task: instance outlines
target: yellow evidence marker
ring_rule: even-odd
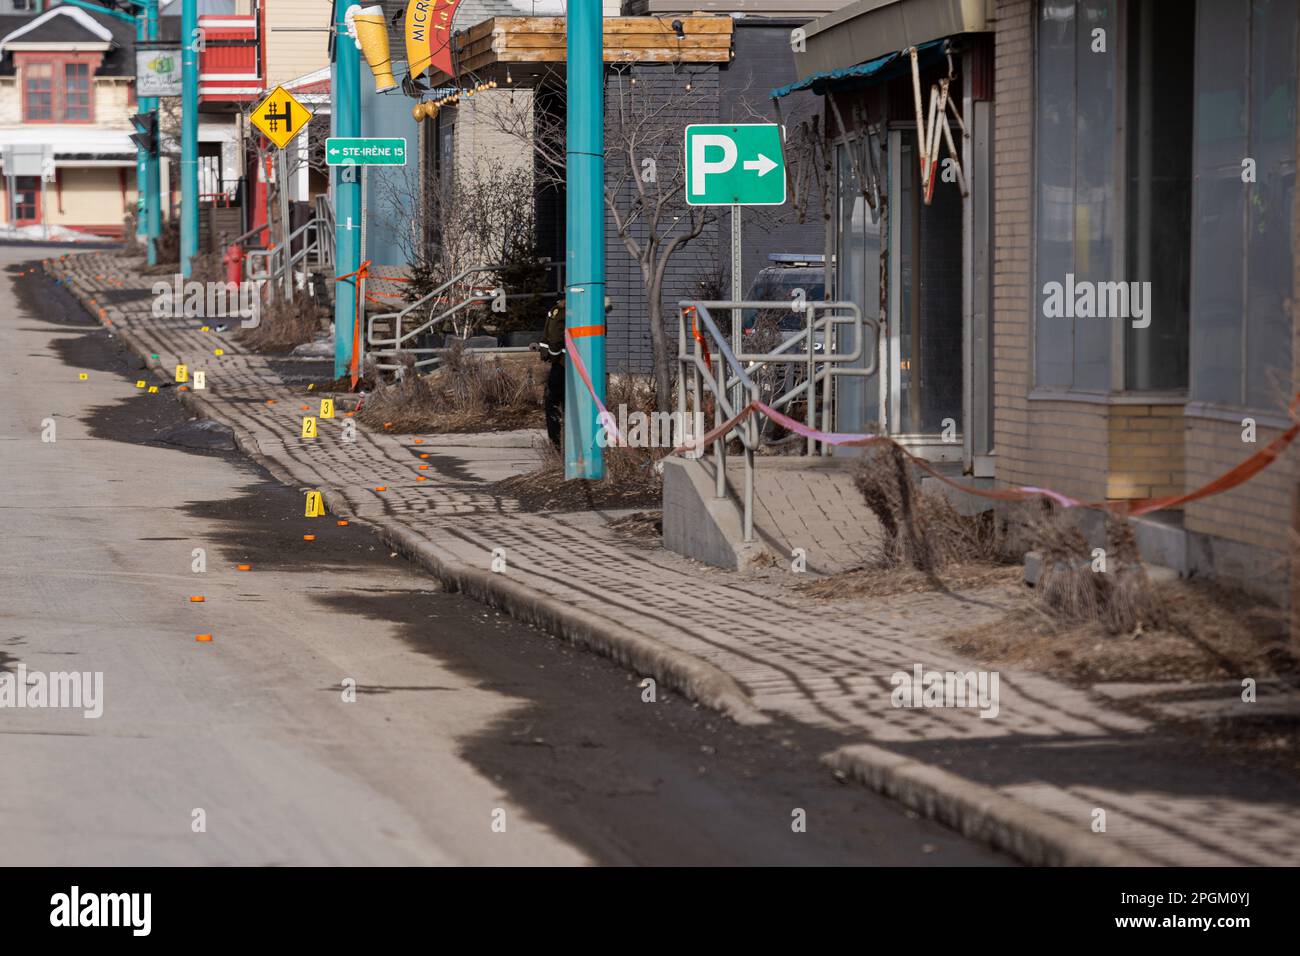
[[[306,502],[305,517],[319,517],[325,515],[325,510],[321,493],[318,491],[308,491],[306,498]]]
[[[196,370],[193,374],[193,386],[195,390],[205,390],[206,386],[205,375],[205,371],[201,370]]]
[[[319,417],[325,419],[334,419],[334,399],[322,398],[320,401],[320,406]]]
[[[317,418],[308,416],[303,418],[301,437],[305,439],[313,439],[317,437]]]
[[[88,374],[83,372],[84,373],[79,373],[79,380],[84,381],[88,380]]]
[[[214,355],[218,357],[224,355],[224,350],[220,348],[214,349]]]
[[[149,386],[147,390],[149,394],[156,394],[158,391],[158,386]]]
[[[145,380],[136,380],[135,387],[139,389],[144,389],[147,384]]]
[[[184,383],[188,381],[188,366],[184,364],[178,364],[175,369],[175,379],[176,383]]]

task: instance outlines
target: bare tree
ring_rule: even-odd
[[[411,269],[407,300],[415,302],[470,268],[493,266],[489,271],[471,275],[454,291],[465,296],[487,284],[504,282],[502,275],[512,263],[534,260],[536,243],[531,171],[525,168],[475,164],[447,176],[424,180],[418,167],[394,167],[369,180],[373,199],[382,217],[393,224],[398,243]],[[463,336],[472,334],[474,324],[466,314],[455,330]],[[527,293],[531,289],[509,289],[513,293]]]
[[[647,318],[657,402],[661,408],[670,407],[673,363],[664,322],[663,301],[665,277],[672,257],[705,233],[706,226],[717,219],[713,208],[688,205],[685,200],[685,172],[681,144],[683,117],[708,115],[713,94],[690,84],[688,75],[677,75],[672,85],[653,83],[624,72],[611,73],[606,84],[605,164],[604,202],[619,237],[638,267],[647,297]],[[565,127],[562,84],[552,79],[536,97],[543,108],[535,110],[532,97],[515,101],[499,98],[489,120],[500,130],[513,136],[537,155],[537,181],[544,186],[563,186],[565,179]]]

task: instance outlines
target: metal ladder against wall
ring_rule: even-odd
[[[376,370],[402,373],[405,367],[398,361],[399,352],[415,356],[414,369],[419,370],[437,366],[450,349],[445,346],[420,346],[419,338],[447,324],[451,325],[453,335],[464,340],[469,330],[468,309],[492,301],[496,296],[494,288],[469,282],[471,276],[490,275],[500,270],[503,265],[494,263],[469,267],[399,311],[368,316],[366,323],[367,352],[376,360]],[[534,296],[559,297],[563,295],[562,264],[553,260],[542,260],[555,276],[554,288],[544,293],[528,292],[503,295],[506,302]],[[500,353],[531,351],[528,346],[467,350]]]
[[[689,421],[692,410],[703,415],[705,390],[713,397],[715,429],[740,413],[750,402],[759,401],[778,412],[788,408],[800,398],[805,398],[805,425],[816,430],[820,403],[820,431],[829,432],[833,423],[834,379],[838,376],[868,377],[877,371],[878,350],[872,350],[866,365],[855,367],[864,356],[867,325],[871,326],[879,343],[879,321],[865,316],[854,302],[810,302],[803,304],[804,328],[767,352],[753,353],[743,350],[741,313],[747,309],[766,311],[800,311],[790,302],[684,300],[679,302],[677,408],[681,421]],[[739,440],[745,473],[739,495],[745,542],[752,541],[755,457],[768,416],[757,411],[712,442],[715,473],[715,499],[728,497],[726,447],[731,440]],[[787,366],[803,372],[792,385],[788,375],[781,376],[781,386],[764,388],[758,377],[764,370]],[[719,330],[711,311],[732,309],[731,340]],[[829,455],[829,445],[807,435],[806,454]]]

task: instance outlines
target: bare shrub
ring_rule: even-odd
[[[259,323],[253,328],[241,328],[238,334],[239,341],[253,350],[266,353],[287,352],[296,346],[313,341],[320,327],[320,320],[317,306],[306,293],[300,292],[290,299],[277,298],[273,304],[262,304]]]
[[[398,381],[370,393],[358,416],[365,425],[401,432],[434,431],[454,432],[491,431],[542,426],[540,363],[530,355],[527,360],[505,360],[500,356],[485,358],[466,351],[461,343],[454,340],[440,367],[425,376],[417,373],[411,353],[398,356],[404,371]]]
[[[659,504],[662,499],[662,480],[658,464],[672,449],[616,446],[604,448],[605,476],[599,481],[580,480],[566,481],[563,455],[548,441],[539,443],[540,464],[536,470],[498,482],[495,489],[518,499],[524,508],[530,510],[588,510],[598,508],[642,507]],[[606,407],[617,416],[618,405],[626,405],[629,414],[639,411],[648,415],[657,410],[655,379],[651,376],[621,375],[610,377],[606,392]]]
[[[883,532],[879,562],[883,568],[909,567],[931,574],[947,566],[969,561],[997,561],[1001,553],[1001,531],[992,511],[971,517],[960,514],[945,495],[921,493],[914,479],[912,466],[906,456],[895,444],[868,447],[856,470],[855,485],[880,523]]]
[[[1088,542],[1075,523],[1058,508],[1046,501],[1026,522],[1029,541],[1042,556],[1043,570],[1036,587],[1036,597],[1054,616],[1067,621],[1101,623],[1112,635],[1163,626],[1167,617],[1165,608],[1151,584],[1141,560],[1132,526],[1126,518],[1108,514],[1106,518],[1107,548],[1104,555],[1105,571],[1094,570],[1094,560]]]

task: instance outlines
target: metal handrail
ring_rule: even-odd
[[[759,386],[753,374],[770,365],[804,365],[804,381],[768,402],[770,408],[788,406],[798,395],[807,393],[805,419],[810,429],[816,427],[816,386],[822,385],[823,431],[831,427],[832,382],[835,375],[871,376],[878,368],[878,350],[873,350],[869,364],[858,369],[849,365],[861,359],[865,348],[865,325],[872,325],[879,342],[879,321],[865,316],[854,302],[805,302],[801,309],[788,302],[682,300],[679,304],[678,412],[687,415],[687,376],[696,412],[702,410],[702,385],[714,395],[715,427],[735,416],[744,405],[759,398]],[[733,321],[730,344],[710,315],[713,309],[730,309],[737,316],[745,309],[792,311],[806,311],[807,319],[803,333],[784,340],[768,353],[746,353],[741,347],[742,323]],[[726,443],[733,438],[740,439],[745,466],[744,487],[741,501],[745,542],[753,541],[754,454],[761,434],[755,414],[714,441],[715,498],[726,498]],[[701,324],[719,358],[707,364],[698,345],[687,347],[696,340],[694,329],[688,335],[687,324],[689,315]],[[854,347],[845,351],[837,350],[838,326],[852,325]],[[810,435],[807,440],[807,453],[815,454],[816,442]],[[824,339],[825,349],[820,355],[817,351],[818,338]],[[800,341],[805,346],[802,355],[792,351]],[[822,455],[829,454],[829,448],[822,442]]]
[[[450,289],[462,284],[471,275],[496,272],[503,267],[499,262],[467,268],[399,311],[367,316],[366,335],[367,345],[376,358],[396,355],[398,351],[431,357],[416,360],[413,366],[417,369],[438,364],[447,352],[447,348],[407,348],[403,345],[475,305],[494,299],[494,292],[476,289],[438,314],[433,314],[440,300],[445,301],[450,297],[443,295]],[[544,293],[525,292],[504,295],[505,300],[542,296],[556,296],[560,295],[559,262],[545,258],[542,263],[550,269],[555,268],[557,277],[556,290]],[[405,317],[429,304],[428,318],[412,329],[403,330]],[[376,322],[393,321],[393,334],[391,338],[379,338],[375,331]],[[400,370],[403,366],[396,364],[378,364],[380,370]],[[490,351],[504,351],[508,348],[494,348]]]
[[[758,389],[738,360],[710,314],[710,307],[747,307],[739,304],[681,301],[679,305],[679,362],[682,366],[678,376],[678,410],[682,421],[687,421],[686,378],[690,373],[692,401],[697,412],[702,412],[702,385],[714,395],[715,429],[734,417],[739,412],[739,396],[751,401],[758,399]],[[726,498],[726,446],[733,436],[740,439],[745,468],[742,507],[743,536],[746,543],[753,540],[754,453],[758,440],[755,418],[751,415],[736,428],[718,436],[713,443],[715,470],[715,498]],[[703,325],[721,357],[716,362],[716,371],[705,362],[699,348],[687,349],[688,338],[695,344],[694,333],[688,336],[686,327],[688,310]],[[727,387],[727,370],[728,366],[741,388],[735,391]],[[762,303],[766,307],[773,303]]]
[[[275,287],[283,282],[286,295],[290,293],[291,284],[296,273],[295,268],[297,264],[304,261],[320,247],[323,230],[319,221],[313,218],[292,232],[284,242],[268,249],[250,251],[245,258],[245,270],[250,280],[264,282],[263,288],[268,288],[273,296]],[[303,238],[298,250],[294,251],[294,241],[305,236],[310,231],[311,239]]]

